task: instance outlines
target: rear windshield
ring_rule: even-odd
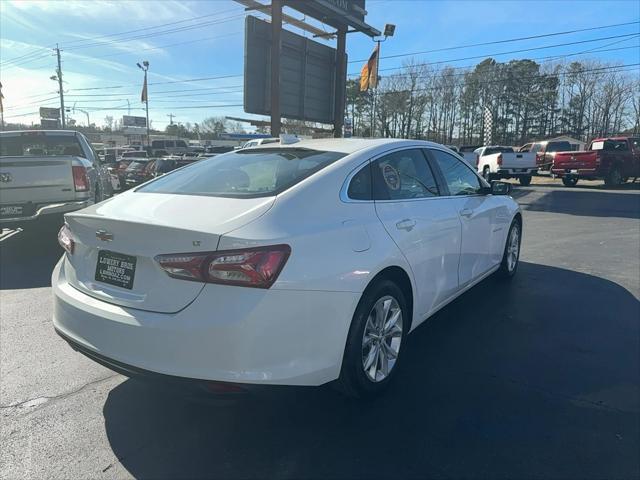
[[[603,141],[595,141],[592,143],[591,150],[621,151],[628,151],[628,143],[624,140],[610,140],[608,139]]]
[[[11,136],[4,136],[0,138],[0,156],[54,156],[61,155],[84,156],[80,144],[75,136],[62,136],[35,134],[31,135]]]
[[[165,193],[242,198],[252,198],[276,195],[346,155],[344,153],[292,148],[280,149],[257,149],[241,150],[198,161],[186,167],[159,178],[137,190],[139,192]]]
[[[488,147],[485,151],[483,156],[492,155],[498,153],[514,153],[513,148],[509,147]]]
[[[123,152],[122,155],[123,158],[146,158],[147,156],[147,152],[145,151],[131,151],[127,152]]]
[[[145,167],[149,162],[147,161],[135,161],[135,160],[131,162],[127,168],[128,171],[139,171],[144,169]]]
[[[571,144],[568,142],[550,142],[547,146],[546,152],[550,152],[567,151],[571,151]]]

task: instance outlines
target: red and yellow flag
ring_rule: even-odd
[[[360,82],[360,91],[365,91],[370,88],[374,88],[377,86],[378,76],[379,50],[379,43],[377,43],[375,48],[367,62],[363,66],[361,71]]]

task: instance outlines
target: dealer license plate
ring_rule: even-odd
[[[104,250],[100,250],[98,254],[98,258],[95,277],[95,280],[105,283],[128,289],[132,289],[134,280],[136,264],[136,257],[119,253]]]

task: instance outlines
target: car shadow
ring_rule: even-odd
[[[517,188],[512,190],[511,196],[518,201],[522,209],[531,211],[559,213],[581,216],[629,218],[640,219],[640,196],[632,193],[618,193],[612,190],[592,189],[575,190],[571,189],[540,191],[536,189]]]
[[[614,283],[595,276],[537,264],[521,263],[517,277],[509,284],[492,278],[473,288],[418,328],[406,342],[402,368],[389,391],[371,402],[346,399],[329,388],[278,389],[258,395],[231,398],[224,402],[195,402],[177,394],[167,395],[136,380],[127,380],[110,392],[103,409],[107,437],[117,458],[135,478],[535,478],[633,478],[640,474],[639,324],[640,302],[629,291]]]
[[[60,226],[57,222],[47,222],[46,224],[30,227],[25,227],[24,231],[19,232],[0,242],[0,290],[37,288],[50,286],[52,270],[64,252],[57,242],[57,233]]]

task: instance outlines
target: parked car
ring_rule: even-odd
[[[483,146],[481,145],[467,145],[459,147],[458,154],[471,166],[475,168],[476,164],[476,155],[475,151]]]
[[[149,158],[147,151],[143,150],[133,150],[129,151],[126,151],[121,154],[120,159],[135,158]]]
[[[160,156],[159,150],[165,152],[169,154],[181,154],[189,152],[190,148],[184,140],[152,140],[151,144],[152,156]]]
[[[85,136],[79,132],[59,130],[0,131],[0,227],[21,226],[54,215],[81,209],[111,196],[112,188],[109,173],[98,157]]]
[[[108,163],[114,163],[126,153],[133,152],[136,151],[130,148],[118,147],[114,147],[110,148],[106,148],[99,152],[100,157],[103,162]]]
[[[209,146],[205,147],[205,153],[208,154],[220,154],[229,152],[234,150],[234,146]]]
[[[271,144],[278,143],[280,142],[280,138],[262,138],[258,139],[255,139],[248,141],[244,144],[241,147],[241,149],[249,148],[266,145]]]
[[[575,186],[580,178],[592,180],[597,179],[604,179],[606,186],[617,186],[625,182],[631,177],[640,177],[640,137],[611,137],[596,139],[592,141],[587,151],[562,152],[556,154],[552,173],[561,178],[564,186]]]
[[[445,146],[454,152],[458,154],[460,153],[459,151],[459,147],[458,147],[454,145],[447,145]]]
[[[512,147],[498,146],[486,146],[475,150],[477,171],[488,181],[499,178],[517,178],[522,186],[530,185],[532,177],[537,171],[536,158],[534,153],[515,153]]]
[[[128,189],[135,187],[154,177],[154,171],[155,159],[141,158],[134,158],[127,167],[124,173],[125,183],[124,181],[124,186]]]
[[[66,253],[53,271],[53,322],[57,332],[81,353],[125,375],[148,375],[169,380],[177,377],[224,391],[238,391],[256,385],[321,385],[332,381],[349,395],[372,396],[386,388],[403,360],[407,334],[445,305],[494,272],[507,279],[516,274],[523,220],[517,203],[508,195],[511,185],[501,182],[486,183],[474,170],[441,145],[423,141],[382,139],[329,139],[242,150],[199,161],[117,196],[105,203],[68,215],[58,238]]]
[[[542,142],[527,143],[518,150],[521,153],[535,153],[536,157],[536,165],[538,169],[538,172],[544,172],[549,173],[553,165],[555,156],[559,152],[571,151],[573,149],[569,141],[542,141]]]

